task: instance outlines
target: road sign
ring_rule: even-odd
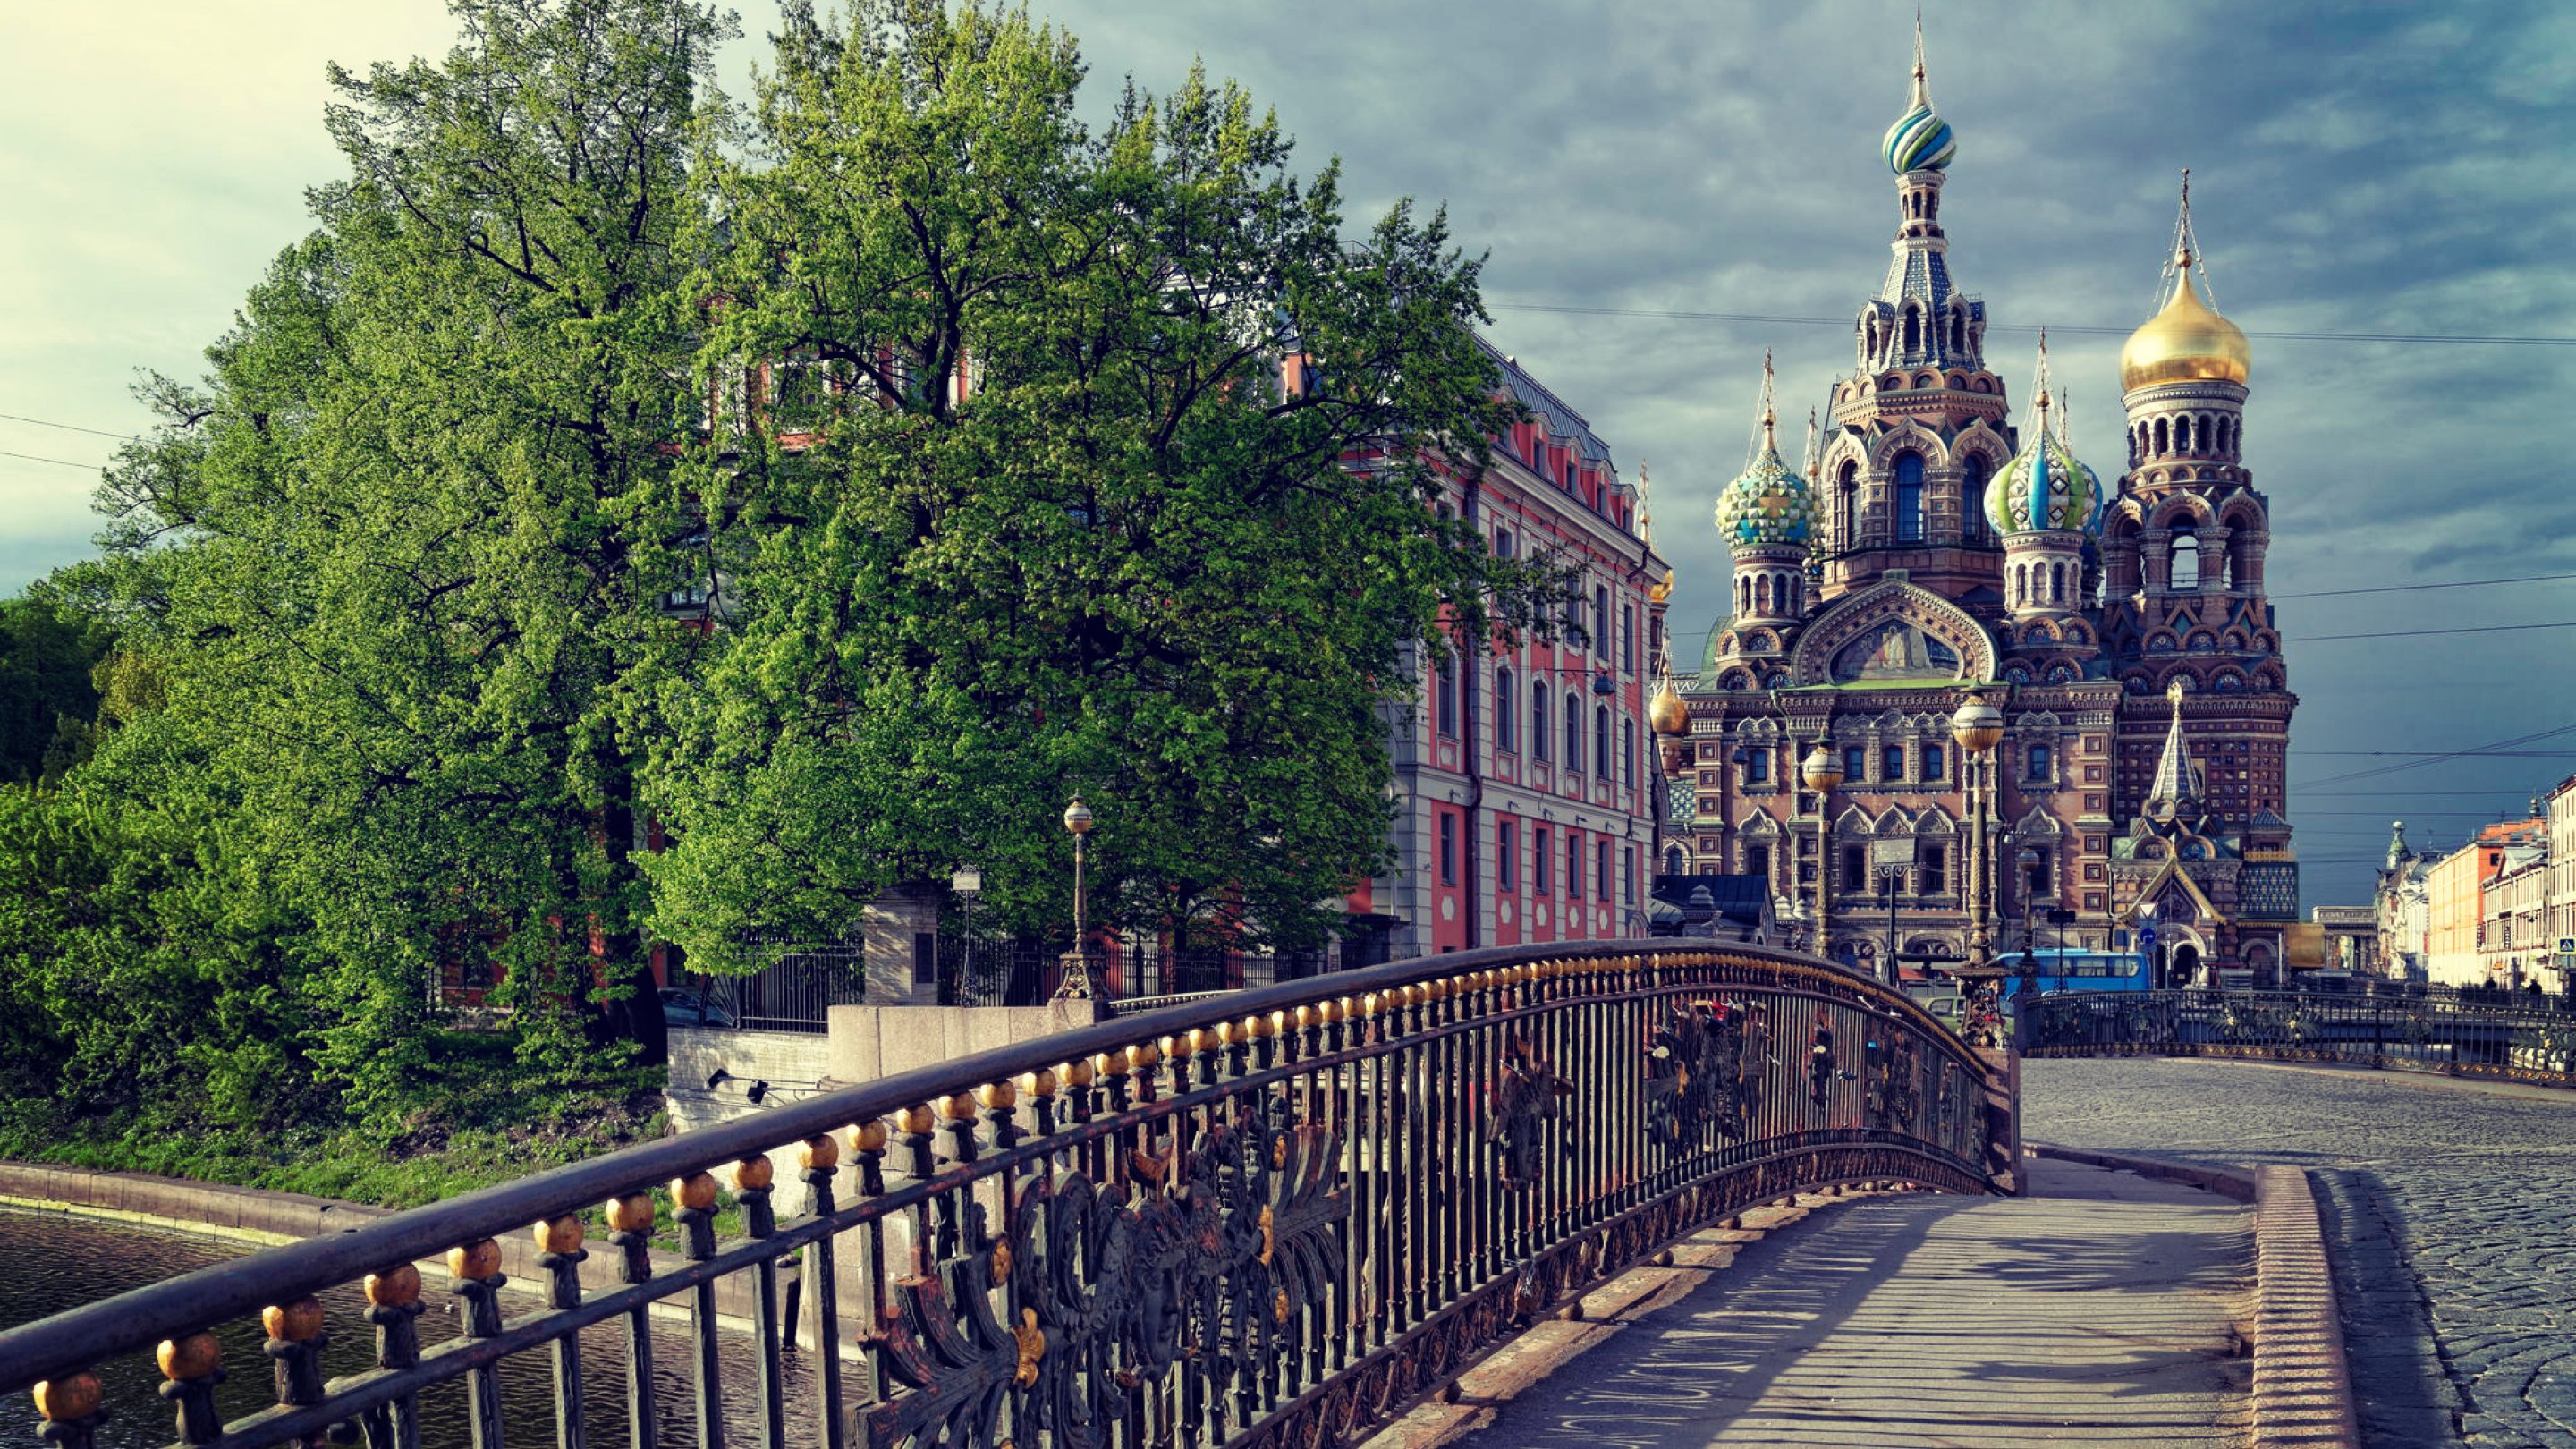
[[[2158,934],[2155,928],[2151,926],[2141,927],[2138,933],[2139,944],[2143,947],[2152,947],[2158,942]]]
[[[1913,841],[1909,840],[1873,840],[1871,847],[1871,864],[1882,870],[1903,869],[1912,865],[1915,855]]]
[[[2064,908],[2052,908],[2046,914],[2046,919],[2053,925],[2068,925],[2077,923],[2078,916],[2076,911]]]

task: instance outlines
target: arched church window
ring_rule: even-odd
[[[1920,453],[1908,451],[1898,455],[1895,470],[1896,538],[1898,542],[1919,542],[1923,536],[1923,491],[1925,464]]]
[[[2167,420],[2159,418],[2154,423],[2154,451],[2159,457],[2169,452],[2169,426]]]
[[[2182,533],[2173,540],[2170,558],[2169,585],[2175,591],[2196,590],[2200,587],[2199,541],[2193,533]]]
[[[2065,599],[2066,583],[2066,566],[2062,563],[2052,565],[2051,572],[2050,594],[2052,603],[2063,603]]]
[[[1905,310],[1903,318],[1903,352],[1909,356],[1920,351],[1920,315],[1917,309],[1909,305]]]
[[[2192,436],[2193,424],[2190,416],[2176,418],[2174,426],[2174,443],[2175,451],[2182,453],[2192,452]]]
[[[1981,542],[1985,536],[1985,513],[1982,502],[1988,479],[1988,464],[1983,454],[1971,452],[1966,455],[1962,465],[1961,502],[1962,537],[1969,543]]]
[[[1965,338],[1965,311],[1954,311],[1951,320],[1951,336],[1950,345],[1953,352],[1964,354],[1966,349]]]
[[[1856,522],[1858,487],[1858,464],[1846,459],[1839,472],[1834,501],[1833,531],[1835,548],[1848,551],[1857,544]]]
[[[1771,577],[1766,574],[1756,580],[1756,612],[1767,616],[1771,613],[1772,597]]]

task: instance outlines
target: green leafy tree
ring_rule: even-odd
[[[0,600],[0,783],[28,783],[59,775],[84,754],[100,695],[91,677],[104,658],[112,636],[102,625],[43,596]]]
[[[688,371],[687,158],[707,97],[707,66],[730,23],[686,0],[459,0],[463,40],[445,60],[331,74],[339,98],[327,117],[351,174],[311,193],[319,227],[256,286],[202,388],[155,381],[149,394],[169,426],[125,456],[107,486],[109,561],[62,583],[131,619],[129,646],[156,666],[160,706],[121,729],[85,775],[99,797],[186,820],[259,867],[261,896],[289,904],[319,1070],[385,1100],[419,1062],[433,979],[442,967],[500,968],[524,1056],[569,1070],[618,1037],[659,1054],[661,1027],[641,935],[637,752],[615,709],[623,672],[655,648],[659,599],[687,575],[673,544],[688,524],[671,476],[701,411]]]
[[[1418,692],[1414,648],[1544,623],[1560,583],[1545,566],[1494,559],[1474,529],[1431,506],[1443,474],[1477,475],[1487,439],[1510,420],[1495,362],[1474,338],[1479,263],[1456,248],[1442,219],[1399,204],[1356,239],[1345,233],[1336,167],[1300,181],[1276,119],[1196,69],[1166,98],[1129,90],[1097,134],[1076,117],[1084,66],[1070,37],[986,4],[877,0],[832,29],[792,4],[745,131],[707,152],[707,385],[721,399],[714,436],[686,472],[705,515],[719,629],[667,648],[650,686],[656,808],[678,827],[676,848],[655,860],[655,926],[705,964],[754,965],[762,942],[839,935],[879,889],[979,862],[999,920],[1026,932],[1065,921],[1069,883],[1059,812],[1076,791],[1098,812],[1096,915],[1177,936],[1308,945],[1330,926],[1326,904],[1386,861],[1385,712]]]

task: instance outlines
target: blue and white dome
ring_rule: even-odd
[[[1918,89],[1917,102],[1887,130],[1881,154],[1892,171],[1900,175],[1914,170],[1944,170],[1956,156],[1957,144],[1952,128],[1934,110]]]

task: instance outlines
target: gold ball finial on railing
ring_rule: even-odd
[[[766,1191],[772,1187],[775,1173],[774,1164],[766,1154],[756,1154],[741,1159],[731,1167],[730,1174],[736,1193]]]
[[[651,1232],[657,1213],[657,1207],[650,1193],[634,1192],[611,1198],[604,1205],[604,1215],[613,1232]]]
[[[711,1210],[715,1205],[718,1195],[718,1185],[714,1177],[708,1172],[701,1171],[674,1181],[669,1187],[675,1203],[682,1209],[701,1212]]]
[[[363,1283],[364,1294],[371,1305],[387,1307],[398,1307],[417,1301],[422,1290],[422,1281],[417,1267],[409,1263],[401,1263],[367,1276]]]
[[[41,1415],[50,1422],[60,1423],[87,1418],[98,1411],[102,1397],[101,1385],[94,1374],[83,1371],[42,1381],[33,1386],[33,1399]]]
[[[808,1171],[829,1170],[837,1167],[839,1160],[839,1145],[837,1140],[826,1132],[809,1138],[800,1146],[798,1158],[800,1167]]]
[[[309,1341],[320,1333],[324,1325],[324,1308],[317,1298],[308,1295],[287,1303],[270,1306],[262,1310],[261,1321],[263,1327],[271,1339],[299,1343]]]
[[[1023,1075],[1019,1080],[1018,1088],[1034,1100],[1042,1100],[1054,1097],[1059,1091],[1062,1080],[1057,1070],[1052,1068],[1042,1068]]]
[[[882,1152],[890,1138],[890,1129],[884,1119],[875,1119],[853,1125],[849,1130],[850,1144],[853,1150],[859,1152]]]
[[[489,1237],[451,1249],[446,1256],[447,1266],[452,1276],[461,1280],[481,1280],[490,1278],[499,1273],[501,1266],[501,1253],[498,1243]]]
[[[533,1225],[532,1237],[541,1252],[555,1254],[569,1254],[581,1250],[585,1236],[584,1225],[578,1216],[567,1214]]]
[[[897,1126],[907,1134],[920,1135],[932,1133],[937,1128],[938,1115],[931,1105],[924,1103],[905,1108],[899,1115]]]
[[[163,1374],[170,1379],[200,1379],[212,1374],[222,1363],[221,1341],[211,1332],[201,1331],[179,1338],[162,1340],[156,1352],[156,1360]],[[413,1271],[414,1296],[417,1297],[417,1272]],[[371,1285],[377,1280],[372,1276],[369,1280]]]
[[[1095,1065],[1095,1059],[1083,1059],[1067,1063],[1058,1069],[1064,1083],[1075,1088],[1086,1088],[1093,1085],[1098,1075]]]
[[[985,1084],[976,1090],[975,1095],[986,1109],[997,1112],[1008,1111],[1015,1107],[1018,1097],[1018,1090],[1015,1084],[1007,1079]]]
[[[959,1093],[947,1096],[942,1105],[943,1114],[951,1121],[971,1122],[976,1116],[978,1105],[971,1094]]]

